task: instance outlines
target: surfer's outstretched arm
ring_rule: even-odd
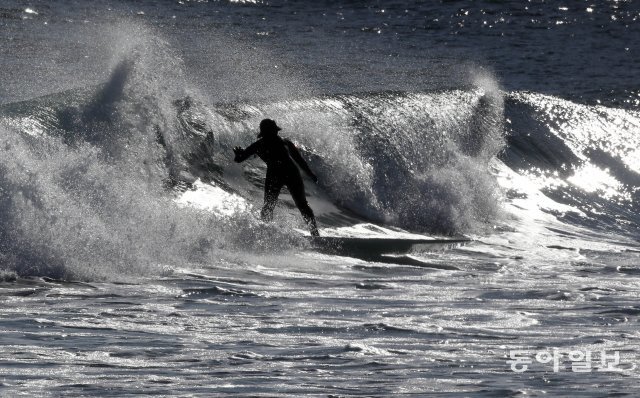
[[[294,144],[290,140],[286,139],[284,141],[286,144],[290,154],[293,159],[314,182],[318,182],[318,178],[310,169],[308,165]]]
[[[238,146],[233,148],[234,154],[235,154],[234,161],[238,163],[242,162],[251,156],[256,154],[260,141],[256,141],[248,147],[245,150]]]

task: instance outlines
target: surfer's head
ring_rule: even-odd
[[[281,128],[277,126],[276,122],[274,120],[270,119],[263,119],[260,123],[259,128],[260,126],[260,131],[258,135],[258,137],[264,137],[268,136],[277,135],[277,132],[282,129]]]

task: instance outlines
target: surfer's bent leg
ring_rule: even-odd
[[[274,177],[273,173],[269,173],[267,170],[267,175],[265,181],[265,188],[264,203],[263,207],[261,211],[261,219],[266,222],[270,222],[273,218],[273,211],[276,205],[279,194],[281,189],[283,185],[279,178]]]
[[[300,211],[305,221],[308,225],[312,236],[319,236],[318,230],[314,214],[306,199],[303,181],[300,177],[288,181],[287,187],[296,205]]]

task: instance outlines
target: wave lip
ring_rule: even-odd
[[[593,229],[615,231],[627,235],[637,235],[637,230],[629,227],[638,223],[638,196],[640,185],[640,114],[636,111],[578,104],[550,96],[533,93],[516,92],[509,95],[506,101],[505,114],[508,121],[507,147],[499,157],[507,166],[526,177],[529,184],[560,204],[572,207],[582,216],[576,217],[568,213],[560,216],[563,221]]]

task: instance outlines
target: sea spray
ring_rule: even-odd
[[[193,88],[183,62],[167,42],[151,30],[135,24],[109,34],[114,37],[112,70],[105,84],[83,88],[3,107],[3,155],[0,165],[2,189],[2,267],[22,275],[47,275],[56,277],[90,279],[165,272],[165,265],[205,264],[232,252],[271,252],[304,246],[297,232],[290,230],[303,223],[297,213],[287,208],[279,223],[265,225],[256,220],[255,211],[261,205],[264,165],[253,161],[242,167],[233,164],[231,147],[253,142],[257,125],[264,116],[276,119],[283,128],[282,134],[296,141],[320,178],[319,188],[332,204],[362,219],[417,231],[450,234],[466,233],[489,227],[499,216],[498,190],[487,166],[502,144],[502,105],[500,91],[485,81],[467,89],[416,93],[410,92],[349,93],[324,96],[297,96],[293,98],[228,101],[225,92],[204,94]],[[189,189],[197,179],[216,185],[249,203],[230,218],[175,203],[180,190]]]
[[[225,250],[235,251],[233,247],[261,251],[292,244],[288,238],[272,239],[282,234],[277,225],[261,226],[249,212],[237,214],[233,219],[222,219],[210,213],[177,205],[173,190],[167,188],[167,182],[179,179],[186,168],[191,148],[200,146],[201,142],[186,140],[181,128],[176,100],[184,97],[182,74],[174,69],[180,62],[171,62],[170,52],[157,40],[144,41],[140,34],[137,42],[115,65],[109,81],[93,90],[78,90],[61,96],[58,102],[48,99],[12,106],[13,114],[2,120],[2,156],[0,160],[0,198],[1,268],[24,276],[35,275],[77,279],[117,279],[126,276],[164,273],[165,265],[177,266],[191,262],[206,263],[219,258]],[[161,68],[166,56],[171,67]],[[18,108],[23,114],[14,114]]]
[[[292,138],[300,145],[320,178],[320,185],[336,204],[352,211],[366,219],[419,231],[452,234],[479,230],[491,224],[500,214],[499,191],[489,169],[489,161],[501,150],[503,143],[503,105],[500,91],[475,90],[425,93],[368,93],[254,104],[237,104],[232,113],[227,106],[212,109],[221,120],[215,124],[223,127],[220,142],[228,142],[229,136],[247,145],[253,139],[251,127],[267,116],[275,118],[283,128],[282,135]]]

